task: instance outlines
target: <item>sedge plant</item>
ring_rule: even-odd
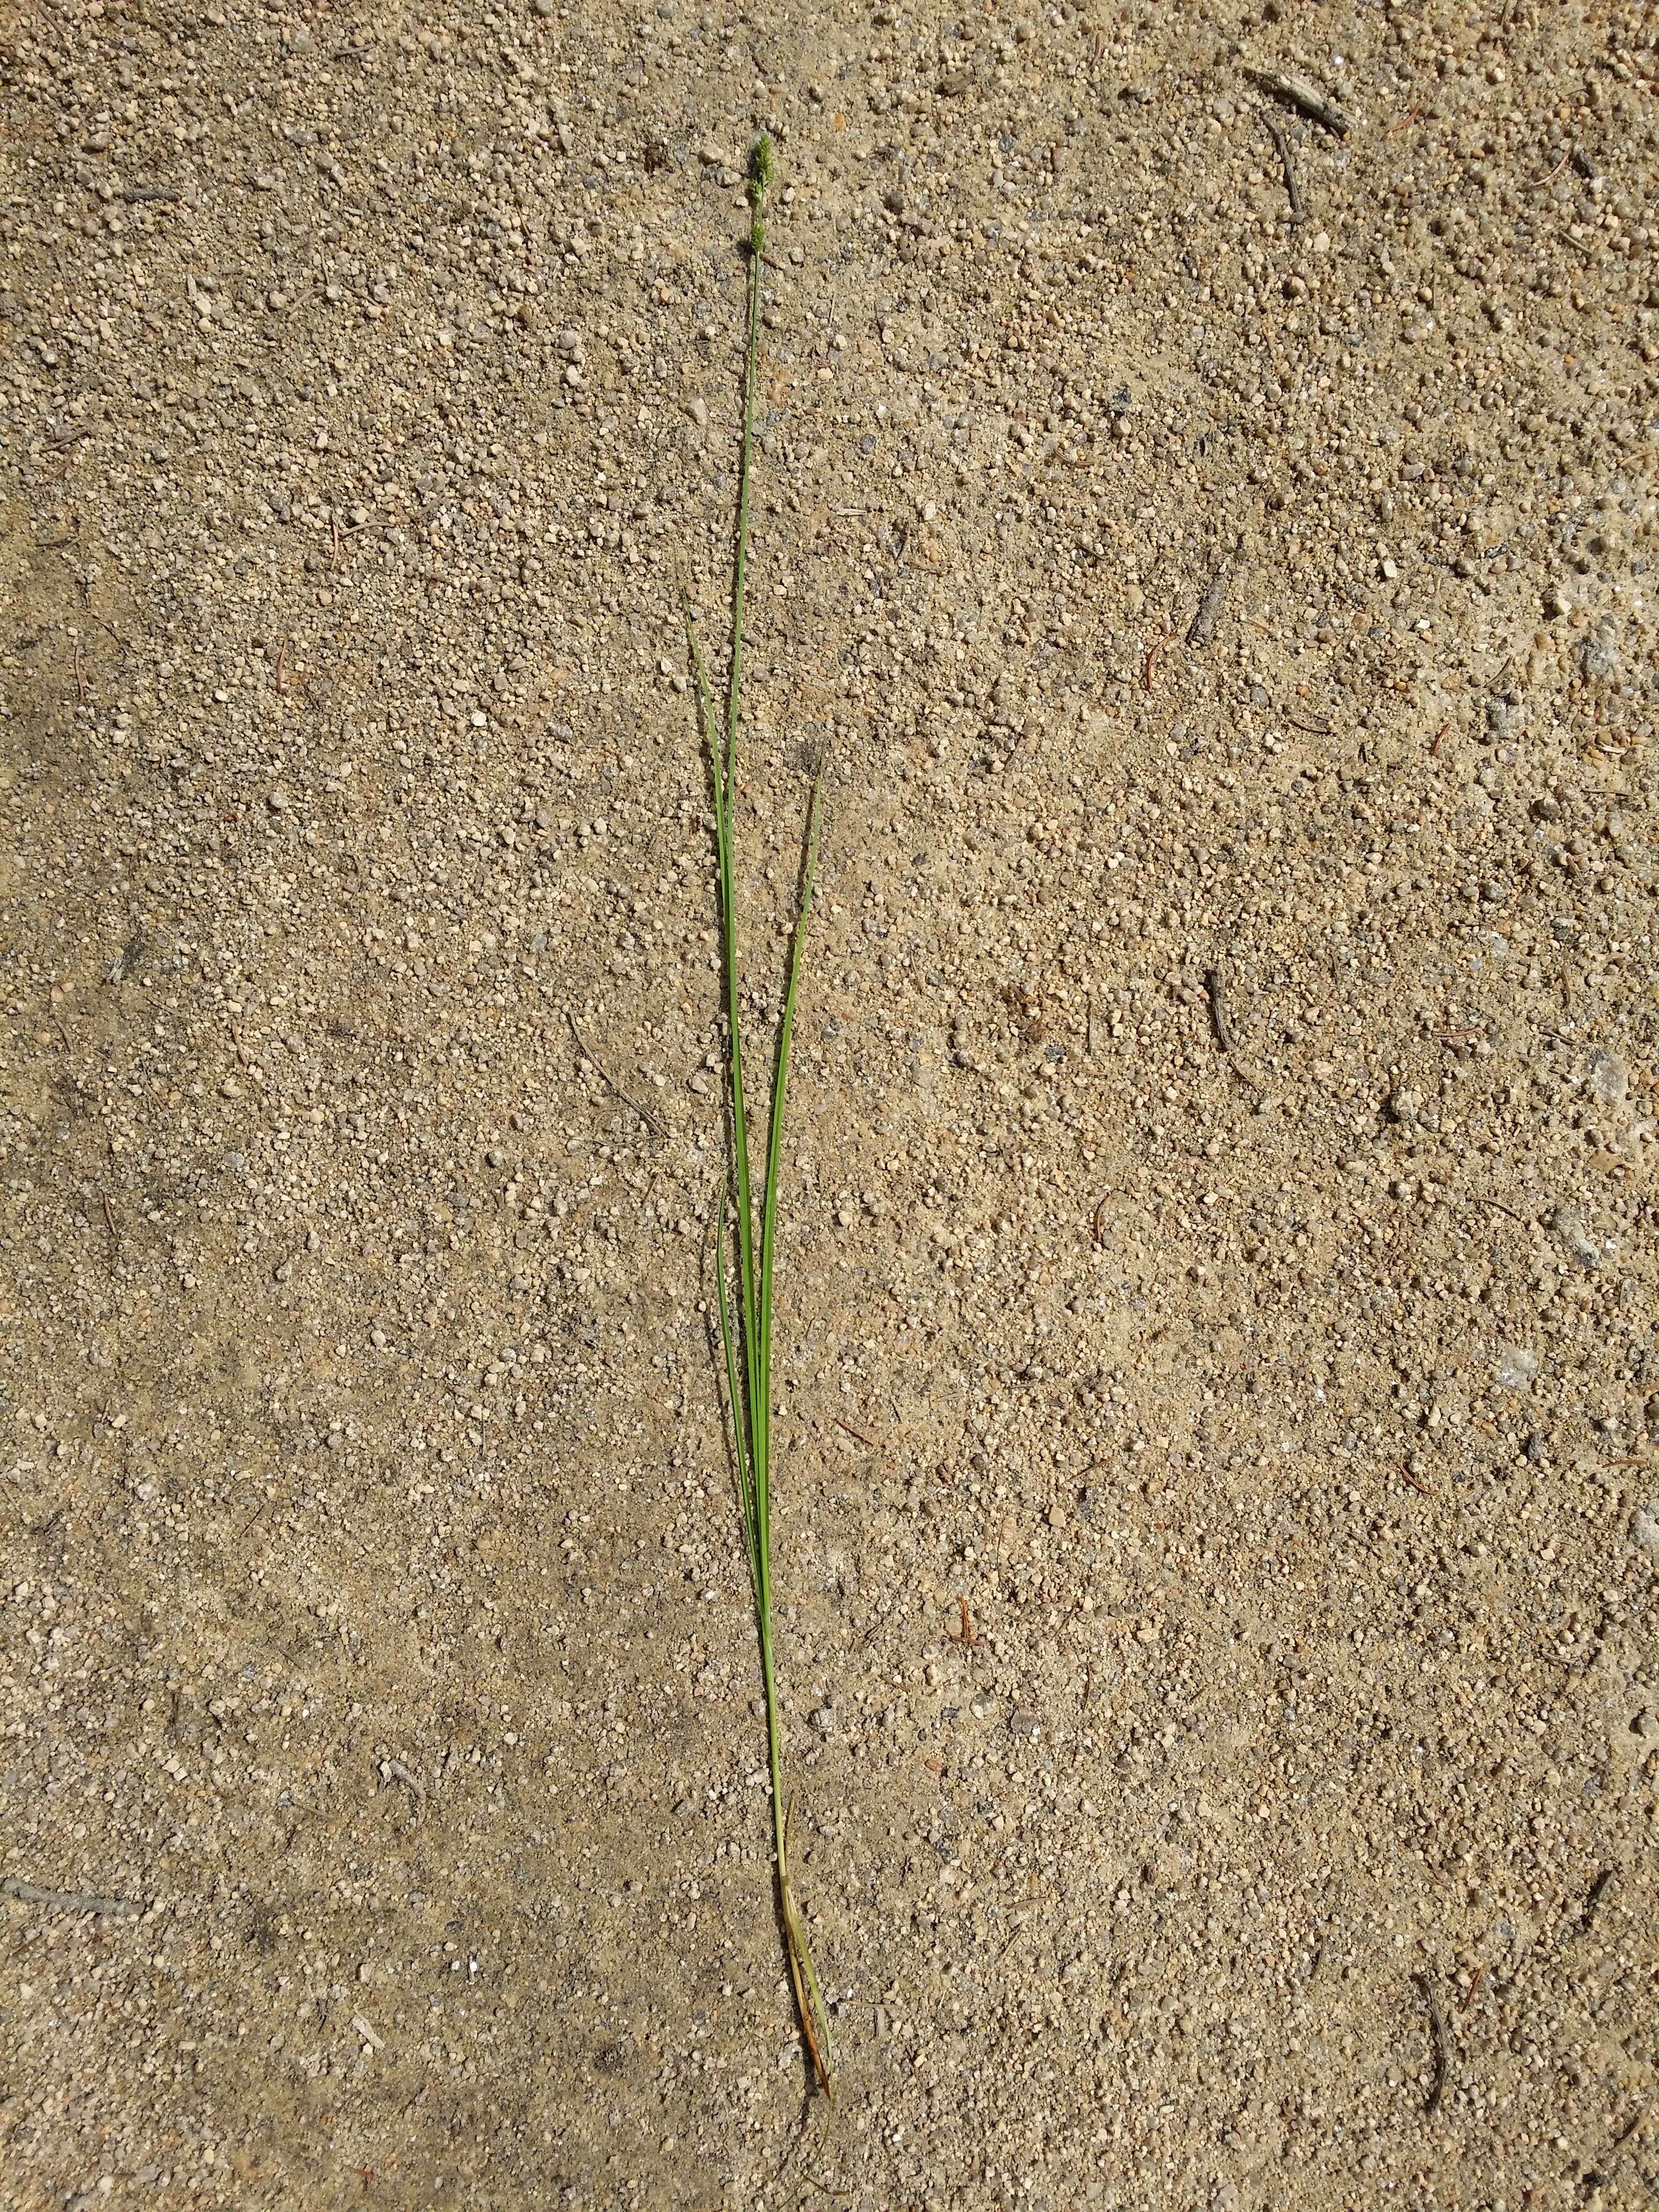
[[[751,150],[749,165],[745,360],[728,672],[724,714],[717,713],[688,602],[686,617],[696,710],[712,777],[727,1030],[726,1082],[730,1159],[725,1194],[713,1225],[714,1274],[738,1498],[755,1607],[765,1711],[776,1878],[782,1930],[799,2014],[817,2081],[833,2100],[829,2029],[804,1923],[790,1879],[790,1823],[781,1778],[782,1733],[776,1670],[772,1544],[772,1347],[779,1183],[793,1029],[804,961],[818,837],[823,763],[812,787],[784,999],[776,1033],[758,1213],[752,1162],[760,1147],[751,1125],[745,1087],[740,996],[735,807],[755,400],[759,348],[761,275],[765,247],[765,202],[772,175],[772,142],[763,135]]]

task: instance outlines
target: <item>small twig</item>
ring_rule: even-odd
[[[1605,2188],[1619,2156],[1645,2117],[1646,2106],[1642,2105],[1612,2142],[1602,2166],[1584,2174],[1581,2185],[1587,2198]]]
[[[1023,1920],[1017,1925],[999,1954],[999,1960],[1006,1960],[1015,1945],[1028,1934],[1028,1927]]]
[[[389,1786],[393,1783],[399,1783],[408,1789],[417,1802],[423,1801],[427,1794],[424,1786],[412,1771],[402,1760],[388,1758],[381,1762],[379,1771],[384,1785]]]
[[[1487,1974],[1488,1969],[1484,1963],[1477,1971],[1463,1999],[1461,2009],[1466,2013],[1473,2003]]]
[[[1284,719],[1290,726],[1309,733],[1323,736],[1330,734],[1332,726],[1328,720],[1322,719],[1304,720],[1285,710]]]
[[[837,1417],[832,1417],[832,1424],[871,1449],[878,1449],[871,1439],[858,1429]]]
[[[970,1649],[979,1648],[985,1641],[975,1628],[965,1597],[958,1597],[961,1613],[961,1633],[946,1632],[948,1639]]]
[[[1210,641],[1224,604],[1234,567],[1233,558],[1230,556],[1216,571],[1203,594],[1186,634],[1184,643],[1188,650],[1201,648]]]
[[[1103,1248],[1105,1242],[1102,1224],[1102,1216],[1106,1205],[1112,1197],[1121,1194],[1115,1189],[1111,1189],[1103,1194],[1094,1212],[1092,1224],[1093,1242],[1097,1248]]]
[[[56,481],[64,475],[76,457],[76,448],[93,437],[101,425],[103,417],[95,417],[92,422],[77,423],[46,441],[46,450],[50,451],[68,447],[70,451],[62,463],[47,476],[39,480],[41,483],[49,483]],[[54,546],[70,541],[66,538],[49,542]],[[37,541],[44,544],[48,541]]]
[[[850,2199],[854,2194],[853,2189],[836,2188],[821,2180],[803,2165],[801,2170],[802,2175],[808,2184],[821,2194],[836,2199]]]
[[[145,204],[176,202],[180,196],[175,188],[158,186],[135,186],[125,189],[120,196],[126,204]]]
[[[1247,67],[1243,73],[1251,81],[1286,102],[1338,137],[1346,136],[1349,126],[1348,118],[1305,79],[1288,73]]]
[[[1425,2096],[1424,2108],[1425,2117],[1433,2115],[1440,2106],[1448,2074],[1449,2060],[1446,2029],[1428,1975],[1419,1971],[1412,1978],[1427,2008],[1434,2047],[1434,2068],[1433,2077]]]
[[[1408,1465],[1402,1464],[1401,1470],[1407,1482],[1420,1494],[1428,1497],[1434,1495],[1431,1488],[1414,1474]]]
[[[10,1875],[0,1880],[0,1894],[23,1904],[43,1905],[50,1909],[106,1917],[130,1917],[141,1913],[143,1908],[138,1903],[123,1898],[65,1893],[30,1883]]]
[[[1527,1218],[1515,1209],[1494,1199],[1476,1194],[1468,1200],[1470,1204],[1486,1206],[1499,1211],[1522,1225],[1528,1225]]]
[[[1287,135],[1277,118],[1264,112],[1262,119],[1279,152],[1293,223],[1300,223],[1305,220],[1305,210],[1300,196],[1292,164],[1291,151]]]
[[[1529,181],[1528,189],[1540,189],[1553,182],[1568,165],[1577,150],[1576,146],[1570,146],[1556,166],[1547,175]]]
[[[647,1109],[633,1098],[613,1080],[585,1043],[573,1015],[566,1007],[567,1019],[579,1049],[608,1089],[620,1100],[628,1106],[660,1138],[664,1133],[661,1124]]]
[[[1236,1040],[1224,1000],[1223,972],[1218,965],[1207,969],[1204,978],[1216,1040],[1223,1052],[1231,1053],[1235,1049]]]
[[[112,1247],[118,1247],[119,1234],[112,1200],[107,1192],[101,1194],[102,1210],[111,1239]]]

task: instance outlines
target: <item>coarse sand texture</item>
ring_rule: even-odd
[[[552,0],[410,10],[349,0],[13,0],[0,15],[0,2186],[9,2208],[404,2212],[1634,2212],[1659,2196],[1659,1241],[1655,1238],[1659,15],[1621,0],[1244,0],[962,9]],[[727,682],[734,514],[749,450],[740,723]],[[753,1139],[746,1264],[737,1236],[732,1014]],[[796,973],[787,1117],[770,1146],[775,1039]],[[766,1449],[767,1585],[750,1565],[757,1422]],[[757,1364],[766,1191],[774,1322]],[[766,136],[776,174],[752,209],[750,150]],[[794,959],[817,790],[810,938]]]

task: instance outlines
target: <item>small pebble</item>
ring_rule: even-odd
[[[1626,1103],[1629,1085],[1629,1073],[1626,1061],[1616,1053],[1606,1049],[1597,1051],[1592,1057],[1590,1066],[1591,1091],[1598,1103],[1610,1110],[1621,1108]]]

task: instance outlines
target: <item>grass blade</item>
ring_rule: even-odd
[[[724,1200],[714,1221],[714,1257],[720,1333],[726,1376],[738,1501],[755,1596],[758,1604],[761,1593],[760,1566],[757,1548],[759,1522],[751,1482],[752,1455],[745,1440],[745,1401],[740,1385],[725,1267],[725,1204]]]
[[[779,1035],[771,1108],[763,1204],[759,1299],[761,1337],[760,1364],[762,1372],[769,1377],[777,1198],[790,1054],[799,985],[803,966],[816,865],[823,763],[821,759],[815,779],[809,807],[799,902]],[[761,1410],[764,1432],[769,1444],[770,1393]]]
[[[763,137],[751,152],[748,193],[750,212],[742,441],[734,553],[729,673],[724,724],[718,716],[688,599],[685,616],[699,734],[708,752],[713,790],[727,1025],[727,1078],[732,1172],[713,1225],[716,1304],[739,1510],[752,1583],[764,1698],[780,1916],[799,2020],[817,2082],[833,2099],[828,2020],[790,1870],[791,1809],[786,1812],[781,1778],[782,1734],[775,1657],[771,1547],[771,1356],[778,1196],[793,1029],[802,974],[818,839],[823,771],[821,763],[809,806],[799,899],[777,1037],[770,1097],[757,1261],[740,1006],[735,801],[755,404],[760,333],[760,277],[764,241],[763,204],[771,174],[771,142]],[[728,1282],[726,1253],[730,1233],[738,1279],[734,1296]],[[726,1218],[729,1206],[736,1217],[729,1233]]]

